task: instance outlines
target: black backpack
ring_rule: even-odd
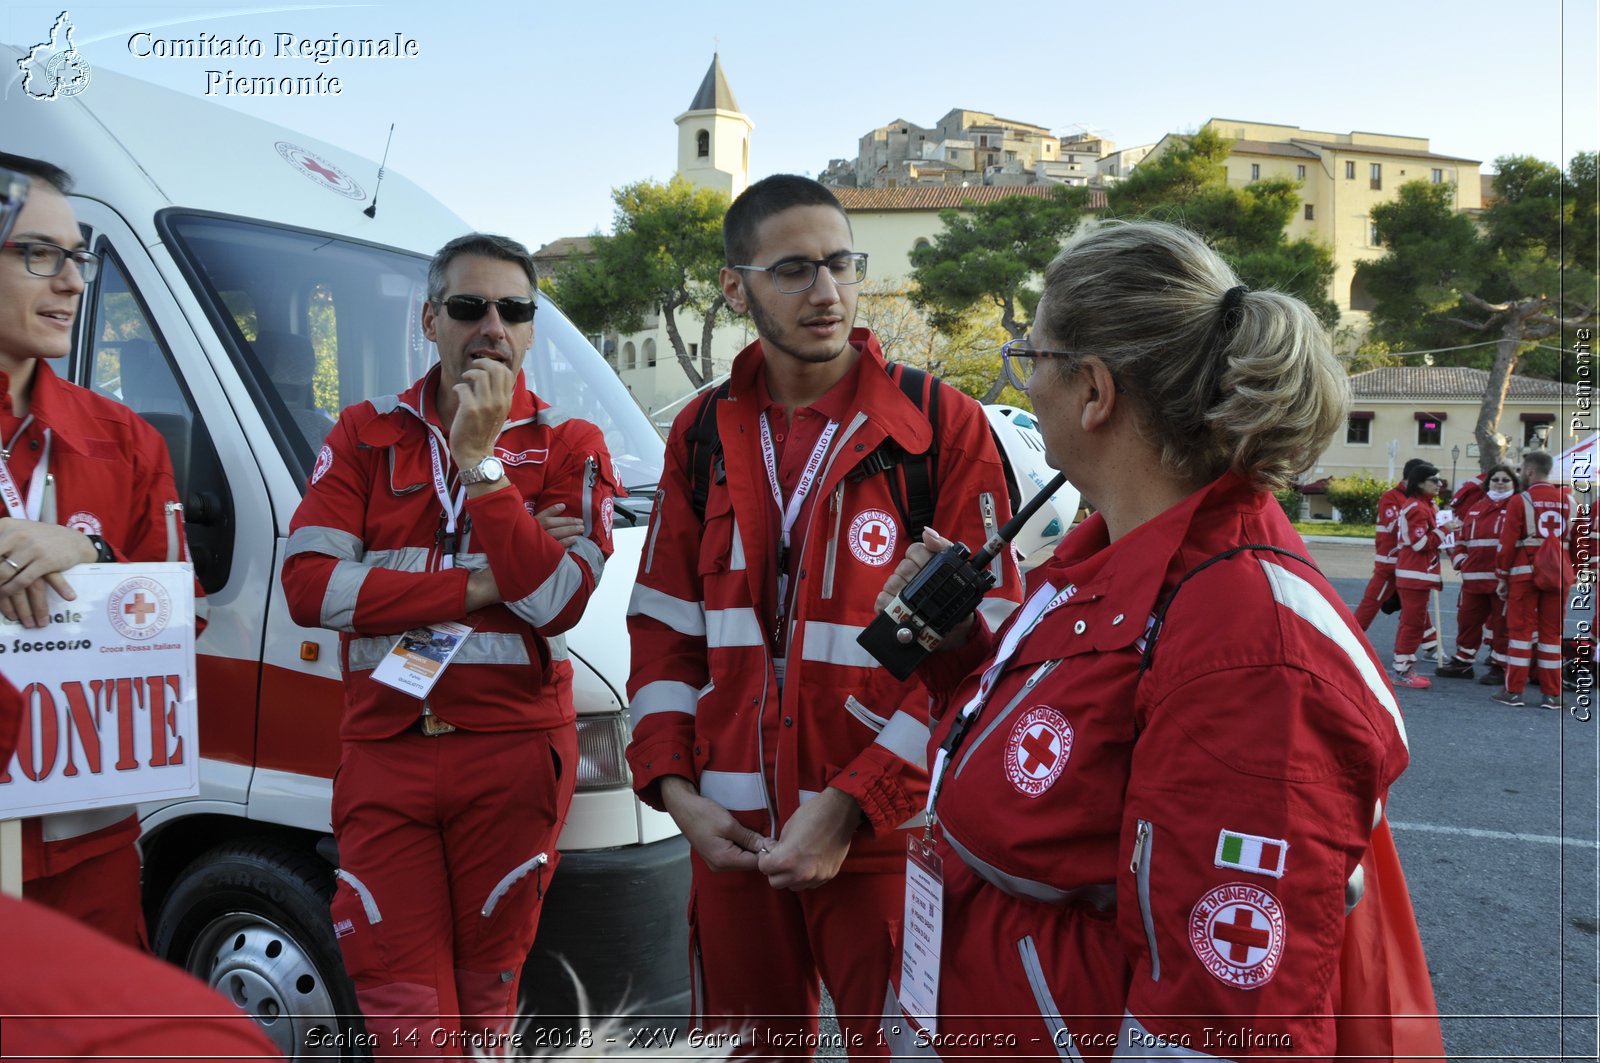
[[[903,524],[916,542],[933,516],[937,496],[938,414],[941,389],[947,386],[923,370],[901,364],[891,364],[888,371],[905,395],[926,415],[934,434],[927,452],[911,455],[886,438],[848,477],[856,483],[880,472],[890,472],[890,492]],[[697,518],[703,525],[710,486],[725,480],[715,403],[727,397],[730,388],[726,382],[700,398],[692,427],[687,433],[692,505]]]

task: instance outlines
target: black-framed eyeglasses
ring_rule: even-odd
[[[493,300],[474,295],[455,295],[444,299],[443,306],[450,318],[460,321],[475,322],[485,317],[491,304],[496,308],[502,321],[507,324],[522,324],[533,320],[536,307],[535,299],[508,297]]]
[[[814,284],[820,268],[826,267],[833,282],[842,287],[861,283],[866,278],[868,255],[864,252],[852,252],[817,260],[791,259],[778,262],[771,266],[735,265],[734,269],[768,273],[777,291],[784,294],[795,294],[806,291]]]
[[[1072,360],[1081,357],[1080,353],[1033,348],[1024,338],[1009,340],[1001,346],[1001,350],[1004,372],[1009,383],[1019,391],[1026,392],[1033,377],[1038,360],[1052,358]]]
[[[51,242],[39,241],[7,241],[2,245],[6,249],[16,249],[20,251],[24,266],[29,274],[43,278],[51,278],[60,274],[69,259],[76,265],[83,281],[87,283],[94,280],[97,275],[101,260],[99,255],[85,250],[73,250]]]

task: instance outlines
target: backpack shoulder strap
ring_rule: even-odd
[[[929,373],[901,362],[889,366],[890,374],[901,390],[925,415],[932,429],[928,450],[919,454],[908,454],[887,441],[862,465],[866,476],[883,469],[891,471],[890,490],[903,522],[914,541],[919,540],[923,529],[932,521],[936,504],[938,484],[939,397],[944,384]],[[897,464],[899,468],[897,476],[893,470]]]
[[[721,445],[716,413],[717,403],[729,395],[729,383],[725,382],[701,396],[695,417],[695,422],[686,435],[688,447],[691,484],[691,503],[697,519],[703,524],[715,463],[721,456]]]

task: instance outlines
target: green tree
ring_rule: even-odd
[[[1297,183],[1286,178],[1266,179],[1238,188],[1227,183],[1225,163],[1233,144],[1211,129],[1203,129],[1135,168],[1128,178],[1107,191],[1111,214],[1123,218],[1147,217],[1179,223],[1205,236],[1250,288],[1272,288],[1301,298],[1330,329],[1338,323],[1339,311],[1328,291],[1335,269],[1331,248],[1309,239],[1289,240],[1285,231],[1302,204]]]
[[[1078,222],[1087,199],[1087,189],[1059,186],[1050,197],[1009,196],[990,203],[941,211],[942,230],[930,244],[912,251],[912,302],[927,315],[930,323],[938,331],[962,329],[975,309],[987,307],[998,310],[999,323],[1009,338],[1021,337],[1039,293],[1028,286],[1058,252],[1063,239]],[[1004,388],[997,355],[993,357],[994,370],[979,397],[986,402],[995,401]]]
[[[660,313],[677,360],[692,385],[698,388],[714,377],[712,342],[717,318],[727,312],[717,276],[724,261],[721,226],[729,203],[727,195],[691,184],[679,175],[666,184],[643,181],[613,191],[616,208],[613,234],[593,236],[590,255],[565,262],[544,287],[581,330],[632,332],[642,330],[646,314]],[[681,309],[697,313],[702,321],[698,360],[691,357],[676,318]]]
[[[1415,182],[1402,186],[1396,200],[1371,212],[1386,251],[1382,258],[1358,265],[1358,270],[1376,304],[1373,313],[1374,339],[1399,345],[1452,346],[1494,337],[1487,386],[1474,430],[1482,469],[1503,460],[1508,441],[1498,429],[1511,378],[1520,362],[1534,362],[1533,346],[1552,339],[1563,346],[1562,331],[1594,323],[1596,309],[1594,152],[1575,156],[1566,174],[1553,164],[1518,155],[1497,159],[1496,198],[1482,215],[1481,228],[1453,210],[1450,187]],[[1560,379],[1562,367],[1555,357],[1541,358],[1529,370]]]

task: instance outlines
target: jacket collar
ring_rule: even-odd
[[[46,359],[38,358],[35,363],[29,397],[29,411],[34,420],[50,430],[55,446],[62,446],[77,454],[85,454],[83,426],[86,419],[84,409],[74,388],[57,376]],[[10,387],[5,374],[0,374],[0,387]]]
[[[425,423],[443,429],[448,436],[449,426],[440,423],[436,403],[437,390],[442,367],[436,363],[426,374],[399,396],[399,406]],[[502,430],[533,419],[543,410],[549,408],[549,404],[535,396],[526,385],[524,372],[519,369],[513,388],[513,402]]]
[[[859,358],[864,364],[853,370],[859,372],[854,407],[908,453],[923,453],[932,442],[932,431],[927,418],[889,376],[886,360],[875,336],[870,329],[858,327],[851,330],[849,342],[859,353]],[[764,372],[765,352],[759,338],[736,356],[730,373],[729,398],[735,401],[757,402],[760,389],[756,386],[760,375]]]

